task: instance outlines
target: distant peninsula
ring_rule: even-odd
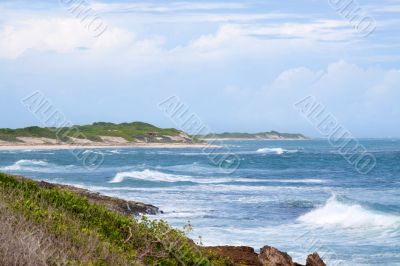
[[[269,131],[271,132],[249,133],[230,132],[211,134],[200,136],[199,137],[200,139],[207,140],[213,139],[228,140],[303,140],[308,139],[307,137],[302,134],[296,133],[282,133],[275,131]]]
[[[190,136],[184,132],[173,128],[160,128],[150,124],[141,122],[123,123],[118,124],[105,122],[97,122],[90,125],[76,125],[68,127],[55,128],[49,127],[39,127],[35,126],[16,129],[0,129],[0,147],[28,147],[59,148],[66,148],[71,145],[75,146],[90,147],[130,146],[157,147],[181,147],[204,146],[205,142]]]
[[[225,140],[303,140],[308,138],[303,135],[295,133],[282,133],[275,131],[256,133],[244,133],[230,132],[196,136],[192,136],[180,130],[173,128],[160,128],[148,123],[141,122],[121,123],[98,122],[88,125],[76,125],[62,128],[32,126],[23,128],[13,129],[6,128],[0,129],[0,149],[19,149],[27,147],[41,149],[66,149],[72,146],[78,146],[84,148],[88,148],[95,147],[99,148],[116,147],[157,147],[161,148],[190,147],[198,147],[211,146],[205,141],[214,139]]]

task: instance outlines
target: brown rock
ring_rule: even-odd
[[[12,176],[18,180],[29,180],[36,183],[39,187],[47,189],[57,188],[66,190],[87,198],[91,203],[99,204],[104,206],[111,210],[119,212],[125,215],[130,215],[147,214],[154,215],[158,213],[163,213],[158,208],[152,205],[139,202],[125,200],[113,197],[103,195],[84,189],[66,185],[55,184],[43,181],[37,181],[31,180],[21,176]]]
[[[287,253],[279,251],[279,250],[273,247],[268,246],[264,246],[261,250],[260,252],[259,259],[261,263],[261,265],[266,266],[293,266],[295,265],[292,260],[292,259]]]
[[[320,257],[318,253],[314,252],[313,254],[308,255],[306,263],[306,266],[326,266],[326,265]]]
[[[221,256],[226,257],[230,259],[234,262],[234,265],[259,266],[262,266],[258,259],[258,254],[256,253],[255,252],[253,248],[244,246],[234,247],[236,246],[216,246],[214,247],[205,247],[206,250],[213,252]]]

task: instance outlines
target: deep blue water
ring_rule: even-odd
[[[361,174],[324,140],[290,141],[224,141],[225,145],[240,157],[240,166],[235,172],[229,173],[213,164],[202,150],[193,148],[172,149],[140,148],[118,149],[97,149],[92,151],[104,154],[105,161],[97,170],[87,170],[68,150],[18,151],[0,151],[0,171],[19,174],[46,181],[76,185],[113,196],[150,203],[165,211],[159,217],[180,228],[189,222],[195,227],[191,235],[195,240],[200,235],[205,245],[249,245],[257,249],[267,244],[288,252],[297,262],[304,262],[306,254],[317,251],[332,265],[400,265],[400,140],[361,140],[362,144],[374,155],[377,161],[376,167],[366,175]]]

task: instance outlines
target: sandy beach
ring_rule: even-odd
[[[215,148],[219,146],[205,143],[196,144],[178,143],[136,143],[138,144],[120,145],[75,145],[77,144],[65,145],[60,144],[52,145],[19,145],[15,144],[9,145],[0,145],[0,150],[58,150],[79,149],[95,149],[116,148],[120,149],[127,148]]]

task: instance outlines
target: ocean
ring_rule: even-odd
[[[77,186],[108,195],[153,204],[165,212],[154,217],[163,219],[179,229],[189,223],[194,227],[190,235],[196,241],[201,241],[205,245],[243,245],[252,246],[257,250],[265,245],[270,245],[289,253],[297,262],[304,263],[307,254],[317,251],[323,256],[328,265],[400,265],[400,139],[364,139],[360,141],[376,159],[376,167],[367,174],[361,174],[343,158],[341,154],[325,140],[277,141],[223,141],[224,145],[241,160],[237,170],[232,173],[213,164],[208,155],[198,148],[123,148],[87,149],[82,152],[95,152],[104,156],[104,162],[96,170],[88,170],[69,150],[40,150],[0,151],[0,171],[30,177],[34,179]]]

